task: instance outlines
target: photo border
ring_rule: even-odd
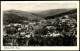
[[[0,27],[1,29],[1,24]],[[80,10],[79,9],[79,11],[80,11]],[[80,22],[79,21],[79,23],[80,23]],[[80,38],[80,37],[79,36],[79,38]]]

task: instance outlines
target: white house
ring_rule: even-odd
[[[17,23],[15,24],[13,25],[16,26],[19,24]]]
[[[18,28],[19,32],[21,29],[22,28]]]
[[[21,37],[22,36],[25,36],[26,34],[26,32],[20,32]]]
[[[29,34],[24,36],[27,38],[30,38],[31,36],[31,34]]]
[[[55,37],[60,36],[59,32],[58,34],[54,33],[49,35]]]

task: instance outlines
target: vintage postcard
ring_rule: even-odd
[[[77,1],[50,1],[52,2],[48,1],[44,2],[46,1],[2,1],[1,4],[1,49],[4,50],[78,50],[79,48],[79,2]]]

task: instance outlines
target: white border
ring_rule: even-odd
[[[1,50],[75,50],[79,50],[79,1],[45,1],[47,2],[43,1],[1,1]],[[12,46],[5,46],[5,47],[2,45],[3,43],[2,44],[3,40],[2,42],[3,38],[3,11],[2,4],[5,3],[17,3],[15,2],[20,3],[77,3],[77,46],[14,46],[16,47]],[[7,49],[5,49],[5,48],[6,48]]]

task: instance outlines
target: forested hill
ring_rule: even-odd
[[[33,20],[37,21],[43,19],[41,17],[33,14],[29,12],[17,10],[7,10],[9,11],[4,11],[3,13],[3,17],[4,23],[17,23],[21,21],[21,20],[25,20],[28,21]]]
[[[37,13],[36,14],[44,16],[45,19],[46,17],[55,15],[66,12],[74,9],[49,9],[51,10],[46,10],[39,12],[41,11],[37,12],[33,12],[33,13]]]
[[[68,11],[60,13],[59,13],[55,15],[49,16],[48,16],[44,19],[52,19],[58,17],[65,15],[69,15],[72,19],[73,18],[77,19],[77,9],[73,9]]]

